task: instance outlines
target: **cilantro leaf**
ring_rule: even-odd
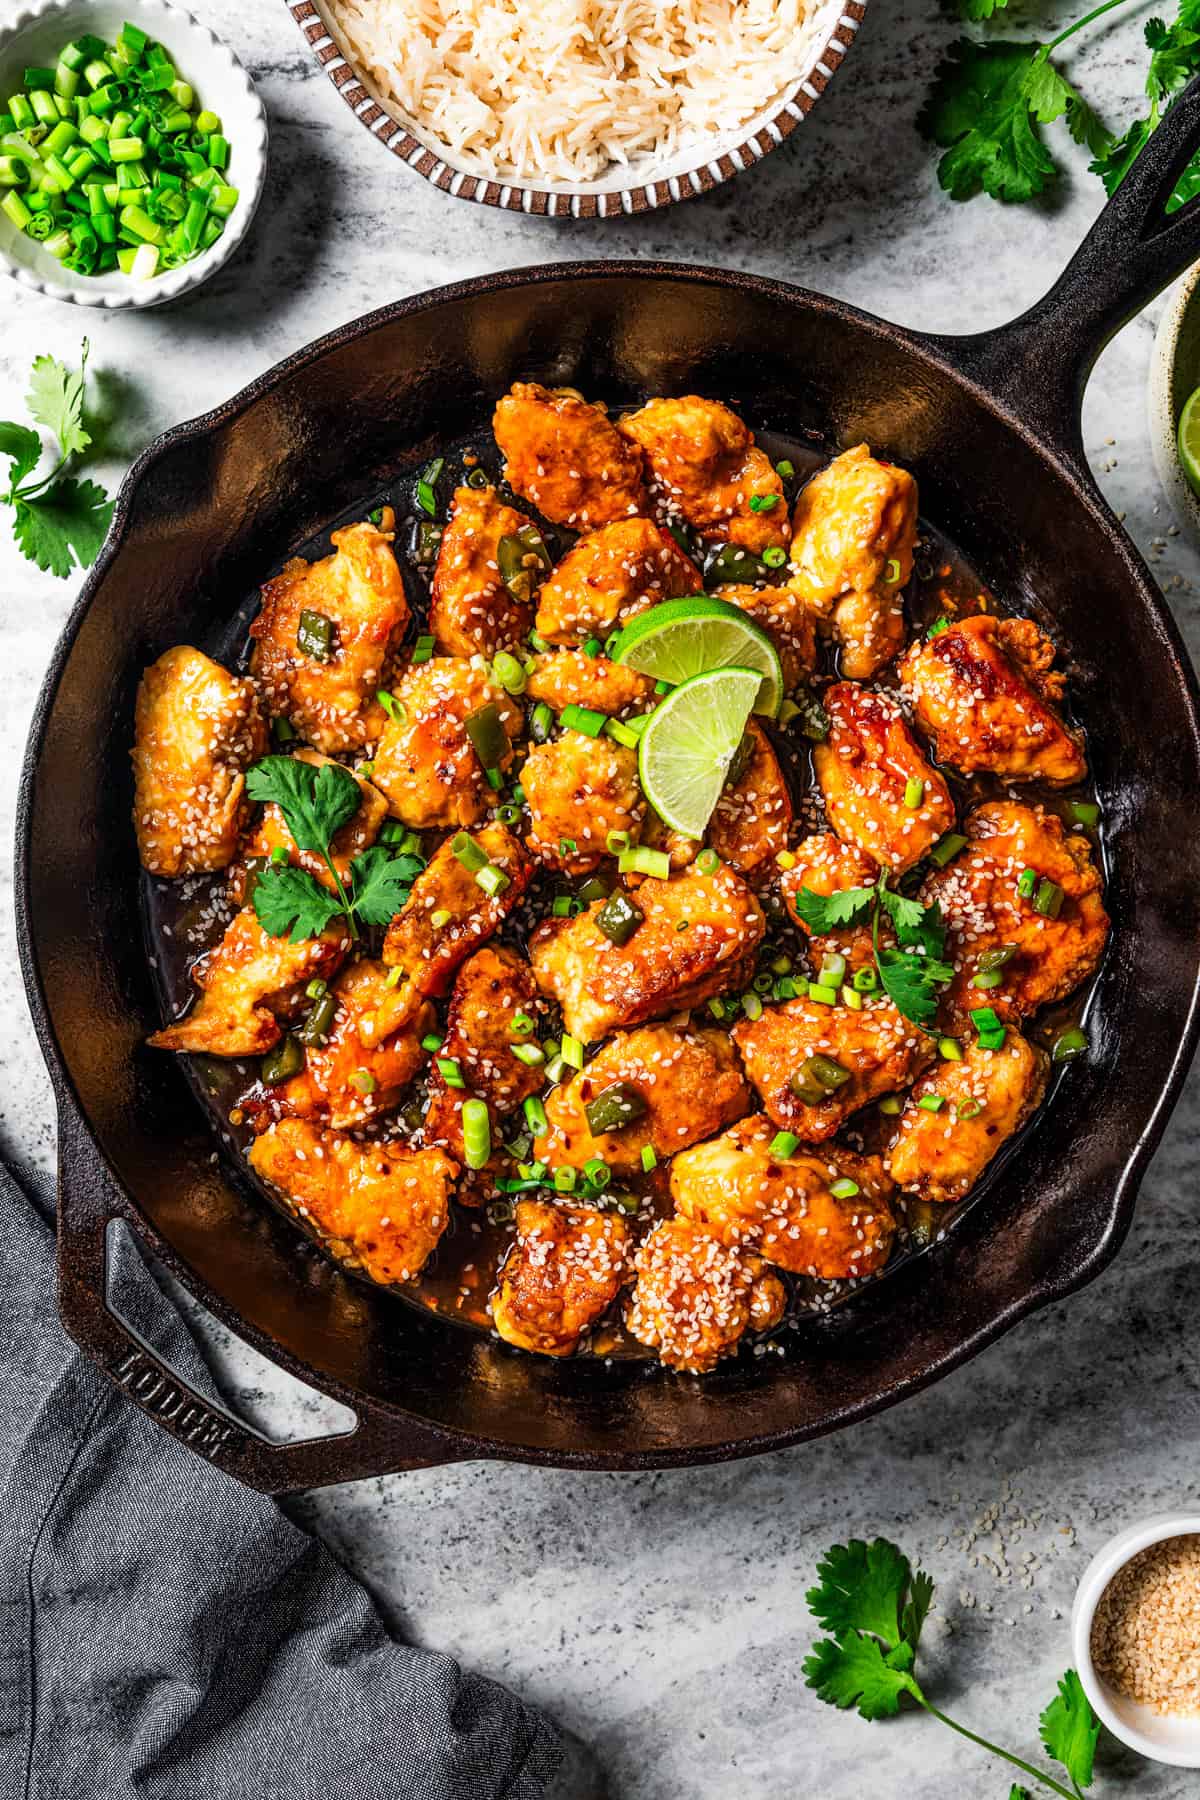
[[[12,458],[10,469],[10,497],[17,486],[36,466],[42,454],[42,443],[38,433],[27,427],[8,421],[0,421],[0,455]]]
[[[840,927],[852,925],[861,921],[874,904],[875,890],[874,886],[846,889],[828,896],[821,896],[806,887],[801,887],[792,897],[792,904],[798,917],[815,935],[822,935]]]
[[[363,852],[350,864],[353,881],[353,909],[361,921],[369,925],[388,925],[407,901],[413,881],[423,866],[422,860],[411,855],[393,856],[386,846],[377,846]]]
[[[954,970],[950,964],[925,956],[897,949],[884,948],[877,952],[876,959],[881,981],[886,992],[901,1014],[911,1022],[924,1027],[934,1018],[938,1006],[938,988],[953,978]]]
[[[1111,139],[1094,157],[1089,166],[1089,171],[1101,177],[1107,194],[1111,197],[1148,141],[1159,121],[1156,107],[1151,116],[1132,123],[1121,137]]]
[[[901,1628],[904,1640],[911,1645],[914,1655],[918,1648],[923,1627],[931,1606],[935,1585],[931,1577],[919,1569],[912,1579],[909,1597],[901,1615]]]
[[[958,9],[961,16],[970,22],[980,22],[988,20],[1008,5],[1008,0],[958,0]]]
[[[74,558],[82,568],[92,565],[104,541],[114,506],[97,483],[64,477],[36,497],[15,500],[14,535],[24,555],[43,569],[65,579],[71,572]]]
[[[1040,1716],[1040,1733],[1043,1745],[1050,1756],[1066,1768],[1074,1784],[1079,1788],[1086,1788],[1092,1783],[1094,1754],[1099,1733],[1099,1723],[1087,1699],[1077,1672],[1069,1668],[1059,1681],[1057,1694]]]
[[[919,947],[923,955],[937,959],[942,956],[945,944],[946,928],[940,906],[936,901],[929,907],[884,887],[882,877],[879,888],[879,901],[891,919],[900,945]]]
[[[297,758],[274,755],[262,759],[246,773],[246,793],[251,800],[278,805],[297,848],[328,856],[330,845],[337,831],[354,816],[361,803],[360,787],[349,771],[337,763],[324,763],[318,768]]]
[[[32,368],[27,404],[31,417],[54,433],[59,442],[63,459],[87,449],[93,440],[83,425],[83,401],[88,345],[84,339],[80,369],[71,370],[61,361],[47,355],[36,358]]]
[[[922,133],[946,150],[938,166],[939,184],[956,199],[965,200],[982,191],[1004,202],[1025,202],[1044,191],[1058,171],[1040,136],[1038,126],[1061,116],[1078,96],[1050,63],[1047,49],[1040,44],[1003,41],[981,44],[960,38],[936,72],[933,90],[917,120]]]
[[[1180,17],[1169,28],[1160,18],[1151,19],[1145,26],[1145,41],[1151,52],[1145,91],[1153,102],[1166,99],[1184,87],[1200,66],[1200,33],[1190,27],[1198,22],[1194,15],[1197,9],[1180,6]]]
[[[807,1605],[820,1625],[839,1639],[851,1628],[876,1635],[890,1648],[902,1640],[901,1612],[911,1573],[908,1559],[896,1545],[879,1537],[869,1544],[857,1539],[830,1548],[816,1569],[820,1585],[806,1593]]]
[[[817,1642],[802,1665],[807,1685],[824,1701],[845,1710],[855,1705],[863,1719],[874,1720],[896,1715],[903,1694],[908,1693],[924,1705],[924,1698],[911,1670],[914,1655],[910,1645],[902,1642],[886,1654],[877,1638],[851,1630],[840,1643],[825,1639]]]
[[[322,886],[310,872],[293,866],[284,865],[267,868],[257,878],[253,892],[253,907],[260,924],[269,935],[276,937],[288,935],[293,943],[319,935],[342,910],[338,897]]]

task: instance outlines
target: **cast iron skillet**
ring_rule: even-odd
[[[1200,251],[1200,202],[1164,221],[1161,202],[1200,131],[1200,80],[1176,105],[1052,292],[1013,325],[968,338],[929,337],[877,321],[831,299],[765,280],[683,266],[610,262],[531,269],[461,284],[381,309],[293,357],[216,412],[166,434],[138,461],[121,491],[109,545],[87,581],[44,684],[25,765],[18,835],[18,924],[26,985],[60,1106],[60,1306],[69,1332],[164,1427],[254,1486],[273,1492],[476,1456],[615,1470],[699,1463],[774,1449],[834,1430],[933,1382],[1032,1311],[1088,1282],[1116,1252],[1129,1225],[1139,1180],[1175,1100],[1194,1047],[1200,943],[1200,721],[1194,675],[1153,580],[1093,485],[1082,452],[1079,405],[1088,371],[1106,340]],[[924,513],[962,547],[983,578],[1050,631],[1068,658],[1107,826],[1114,936],[1091,1006],[1092,1055],[1060,1084],[1019,1154],[943,1243],[801,1335],[785,1357],[741,1358],[700,1383],[648,1365],[535,1360],[337,1276],[217,1158],[208,1125],[173,1060],[142,1048],[159,1016],[139,926],[128,756],[135,685],[144,666],[172,643],[200,639],[291,547],[446,440],[477,428],[515,376],[571,384],[616,402],[692,390],[740,399],[756,423],[847,444],[862,438],[918,475]],[[192,1395],[110,1311],[105,1300],[106,1226],[120,1218],[236,1333],[357,1412],[357,1429],[334,1438],[273,1446]]]

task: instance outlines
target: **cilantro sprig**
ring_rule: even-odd
[[[333,838],[360,808],[360,786],[348,770],[334,762],[315,766],[288,756],[267,756],[246,773],[246,793],[251,800],[276,804],[298,849],[322,856],[334,883],[332,891],[308,871],[288,864],[269,866],[257,876],[251,901],[260,923],[270,936],[289,936],[292,943],[320,935],[337,917],[343,917],[351,937],[358,938],[360,926],[387,925],[403,906],[424,860],[410,854],[394,854],[385,844],[365,850],[349,863],[349,882],[344,881],[332,855]]]
[[[882,987],[902,1015],[924,1030],[937,1013],[940,989],[953,978],[953,967],[944,960],[946,926],[937,901],[928,907],[888,888],[886,875],[881,874],[877,883],[822,896],[803,886],[792,899],[798,916],[816,936],[870,920],[875,963]],[[880,919],[886,916],[892,923],[898,947],[879,945]]]
[[[35,473],[45,454],[40,430],[12,421],[0,421],[0,458],[8,458],[7,491],[0,490],[0,502],[13,508],[13,535],[23,554],[42,569],[62,579],[70,575],[74,566],[89,567],[100,551],[111,519],[113,504],[99,484],[66,473],[69,463],[85,454],[93,442],[84,422],[84,396],[89,343],[84,339],[79,369],[73,370],[51,356],[39,356],[33,364],[26,404],[30,417],[56,439],[57,451],[52,468],[42,476]]]
[[[829,1636],[815,1643],[803,1665],[806,1684],[825,1702],[874,1722],[897,1715],[905,1697],[964,1738],[1019,1769],[1041,1787],[1068,1800],[1078,1800],[1093,1780],[1093,1761],[1099,1726],[1074,1669],[1061,1677],[1056,1696],[1040,1714],[1040,1736],[1047,1754],[1066,1771],[1071,1787],[1011,1751],[993,1743],[949,1717],[929,1700],[916,1676],[915,1665],[923,1627],[934,1593],[934,1582],[923,1570],[914,1572],[907,1556],[887,1539],[877,1538],[868,1544],[858,1540],[831,1547],[817,1567],[818,1583],[807,1595],[809,1610]],[[1008,1800],[1033,1800],[1028,1788],[1014,1783]]]

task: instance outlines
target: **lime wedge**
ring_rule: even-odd
[[[1200,387],[1190,394],[1184,405],[1179,422],[1177,439],[1179,459],[1186,478],[1193,491],[1200,496]]]
[[[692,676],[668,694],[651,714],[639,744],[639,780],[646,797],[666,826],[695,839],[702,837],[721,792],[730,764],[741,742],[763,678],[758,669],[726,668]]]
[[[701,673],[732,667],[759,671],[762,681],[753,711],[774,718],[778,713],[783,695],[783,675],[779,657],[768,635],[732,603],[705,595],[662,602],[634,618],[619,634],[611,652],[612,660],[675,686]]]

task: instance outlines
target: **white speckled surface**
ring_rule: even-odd
[[[804,1689],[799,1667],[810,1635],[802,1602],[817,1553],[839,1535],[885,1531],[921,1555],[940,1583],[927,1672],[948,1709],[1033,1751],[1037,1716],[1067,1658],[1067,1616],[1077,1577],[1102,1539],[1135,1516],[1196,1501],[1200,1374],[1196,1356],[1198,1096],[1195,1080],[1149,1173],[1132,1235],[1116,1266],[1079,1297],[1041,1316],[929,1393],[844,1437],[751,1463],[691,1472],[621,1477],[474,1465],[356,1485],[300,1501],[300,1512],[373,1587],[402,1631],[501,1675],[593,1745],[602,1773],[592,1790],[624,1800],[740,1800],[749,1795],[986,1800],[1009,1791],[1005,1771],[921,1717],[874,1728],[819,1706]],[[312,63],[282,3],[196,0],[259,80],[272,119],[273,168],[251,246],[194,299],[163,313],[93,322],[94,368],[117,418],[108,441],[112,477],[152,433],[223,398],[271,363],[337,323],[392,297],[471,273],[558,257],[623,254],[705,260],[799,280],[903,320],[952,331],[1001,322],[1047,287],[1101,201],[1098,185],[1081,170],[1053,204],[1009,213],[984,201],[956,207],[936,190],[931,159],[911,127],[933,54],[954,32],[932,0],[875,0],[854,57],[810,121],[765,164],[708,198],[643,220],[585,226],[540,223],[450,201],[406,173],[364,133]],[[1194,653],[1200,645],[1199,557],[1172,535],[1151,466],[1143,404],[1154,308],[1104,354],[1087,397],[1085,438],[1102,485],[1156,565]],[[1,540],[0,828],[10,843],[17,765],[36,688],[74,588],[40,576],[13,553]],[[17,1158],[52,1162],[52,1098],[24,1011],[7,892],[0,927],[0,1132]],[[6,287],[1,298],[0,414],[8,414],[35,352],[77,353],[80,319],[72,311]],[[1114,120],[1133,105],[1142,77],[1137,9],[1086,44],[1088,90]],[[249,1412],[303,1435],[328,1413],[228,1346],[217,1346]],[[1195,1775],[1152,1768],[1105,1745],[1100,1791],[1151,1800],[1195,1794]],[[1008,1569],[1034,1551],[1033,1585],[996,1575],[997,1538],[967,1539],[976,1516],[1003,1499]]]

